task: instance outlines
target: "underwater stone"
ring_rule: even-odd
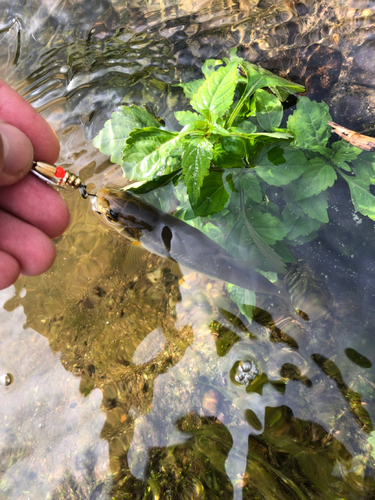
[[[12,376],[10,374],[6,373],[1,375],[0,376],[0,385],[5,386],[9,386],[12,382]]]
[[[237,383],[247,386],[251,384],[254,379],[259,375],[259,370],[256,364],[252,361],[241,361],[238,366],[234,378]]]

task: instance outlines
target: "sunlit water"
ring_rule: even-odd
[[[374,423],[374,315],[375,251],[374,222],[354,213],[346,187],[339,184],[330,199],[330,223],[321,229],[318,239],[295,250],[299,261],[289,274],[298,277],[297,295],[303,310],[307,309],[311,322],[296,321],[284,308],[262,297],[258,306],[269,311],[282,333],[260,314],[249,327],[236,317],[238,312],[221,285],[191,272],[182,283],[169,263],[149,254],[136,266],[128,260],[128,243],[102,226],[77,192],[63,192],[73,215],[69,230],[57,240],[57,259],[51,270],[40,278],[21,278],[16,285],[0,293],[0,402],[0,499],[97,499],[186,498],[305,499],[374,498],[374,462],[367,439]],[[180,90],[170,84],[200,77],[199,67],[206,58],[226,56],[235,45],[244,57],[307,85],[310,96],[329,102],[334,120],[348,126],[362,124],[371,133],[375,106],[374,82],[374,3],[370,1],[236,2],[48,1],[1,2],[0,76],[26,97],[54,127],[61,141],[60,164],[83,177],[91,191],[106,185],[122,186],[121,170],[93,148],[91,141],[121,102],[144,104],[173,128],[175,111],[187,104]],[[253,390],[235,382],[236,370],[245,363],[255,363],[262,376]]]

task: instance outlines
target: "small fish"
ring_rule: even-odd
[[[163,212],[146,203],[136,196],[130,193],[112,189],[100,189],[92,202],[93,210],[100,215],[103,215],[110,225],[127,238],[134,242],[139,242],[147,250],[164,258],[171,259],[182,265],[206,275],[241,287],[255,292],[272,294],[284,298],[282,291],[263,276],[250,268],[251,264],[235,258],[203,233],[181,220],[173,216]]]
[[[367,151],[375,151],[375,138],[364,135],[351,130],[346,128],[331,121],[328,121],[328,125],[332,126],[332,132],[334,132],[352,145],[357,147],[360,149]]]

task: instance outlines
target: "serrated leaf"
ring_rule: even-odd
[[[256,267],[265,271],[270,271],[278,273],[285,273],[285,264],[273,249],[265,242],[257,232],[248,219],[244,217],[240,217],[229,233],[225,246],[228,251],[237,257],[252,263],[252,267]]]
[[[259,124],[264,130],[270,130],[279,127],[282,120],[283,114],[283,108],[281,103],[277,97],[259,88],[254,95],[256,110],[256,117]]]
[[[123,106],[120,111],[113,113],[111,119],[104,123],[104,127],[93,140],[93,145],[103,153],[111,156],[112,163],[120,163],[122,158],[122,152],[125,146],[125,142],[129,136],[130,132],[135,128],[152,127],[160,127],[160,123],[149,113],[144,109],[134,105],[129,107]]]
[[[196,122],[202,119],[201,115],[199,115],[190,111],[177,111],[179,112],[175,112],[175,116],[179,123],[183,126],[185,126],[191,124],[192,122]]]
[[[358,148],[343,140],[340,140],[332,144],[332,148],[334,152],[332,160],[338,167],[348,171],[351,171],[346,162],[350,162],[356,159],[358,155],[362,153],[362,150]]]
[[[283,219],[285,226],[289,231],[287,235],[287,240],[292,241],[300,236],[307,236],[311,233],[317,230],[321,226],[321,222],[306,215],[298,216],[292,212],[288,206],[286,206],[283,211]]]
[[[237,63],[232,63],[227,66],[220,68],[211,75],[204,83],[193,97],[191,101],[191,105],[195,110],[203,115],[210,120],[214,121],[224,115],[233,103],[234,94],[237,83]]]
[[[354,171],[357,177],[365,179],[369,179],[375,177],[375,153],[367,152],[363,152],[360,157],[352,161]],[[370,185],[370,180],[369,183]]]
[[[314,151],[325,146],[331,134],[331,129],[326,122],[331,120],[328,106],[324,103],[319,103],[312,101],[306,97],[300,97],[298,101],[296,111],[288,118],[287,127],[295,136],[295,141],[293,144],[298,147]]]
[[[151,179],[154,175],[163,173],[168,164],[169,156],[175,148],[181,139],[178,134],[155,128],[156,127],[148,127],[141,130],[137,129],[133,130],[126,142],[126,146],[123,152],[122,167],[125,175],[130,179]]]
[[[192,99],[199,89],[204,83],[207,80],[203,79],[199,79],[197,80],[193,80],[189,82],[185,83],[175,84],[173,86],[181,87],[182,88],[185,95],[188,99]]]
[[[267,87],[281,87],[287,90],[298,92],[304,92],[304,87],[293,83],[275,75],[268,71],[246,61],[240,64],[246,72],[247,76],[247,85],[241,97],[234,110],[227,121],[227,126],[230,127],[233,125],[234,121],[241,111],[243,107],[257,89]]]
[[[245,145],[243,140],[239,138],[231,136],[228,137],[222,137],[221,136],[220,141],[225,151],[234,155],[239,156],[243,158],[246,154],[246,152]]]
[[[244,194],[256,202],[261,204],[263,197],[261,187],[259,181],[257,177],[254,173],[253,169],[243,169],[237,170],[233,178],[233,182],[235,187],[238,191],[242,189]]]
[[[323,223],[329,222],[329,219],[327,211],[328,205],[328,192],[323,190],[320,194],[303,199],[298,202],[302,209],[305,214]]]
[[[375,221],[375,197],[371,193],[369,189],[369,184],[368,180],[363,179],[349,176],[340,172],[340,175],[345,179],[349,186],[352,200],[355,210],[360,212]]]
[[[219,212],[224,208],[229,198],[230,188],[226,179],[226,172],[223,177],[223,172],[214,171],[210,173],[204,178],[199,197],[196,202],[192,207],[194,211],[195,216],[208,216]]]
[[[324,158],[316,157],[308,161],[311,166],[301,177],[298,183],[298,187],[296,191],[296,199],[301,200],[316,195],[330,187],[332,187],[337,177],[335,170]]]
[[[271,185],[278,186],[288,184],[299,177],[310,168],[309,162],[301,151],[292,147],[285,147],[277,146],[263,153],[255,162],[255,171],[264,181]]]
[[[182,159],[182,167],[185,178],[185,183],[191,204],[194,206],[198,201],[204,177],[208,174],[213,154],[213,144],[204,137],[201,138],[194,138],[188,143],[183,152]]]
[[[247,219],[256,231],[267,244],[272,245],[281,240],[287,235],[289,231],[281,220],[269,213],[264,213],[255,210],[251,210],[246,212]]]

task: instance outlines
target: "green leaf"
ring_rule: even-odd
[[[213,155],[212,151],[213,147],[212,143],[204,137],[200,138],[194,138],[188,143],[183,152],[182,159],[182,167],[185,178],[185,182],[190,201],[193,206],[196,205],[200,195],[200,191],[202,186],[204,177],[208,175],[210,165]]]
[[[223,65],[223,61],[221,60],[209,59],[204,62],[204,63],[202,67],[202,71],[204,74],[206,78],[208,78],[215,72],[215,68]]]
[[[236,133],[247,134],[253,134],[257,132],[257,126],[252,122],[248,120],[243,120],[245,121],[240,122],[236,128],[231,128],[230,131],[232,131]]]
[[[104,127],[93,140],[93,145],[103,153],[111,156],[112,163],[120,163],[122,158],[122,152],[125,146],[125,142],[128,137],[130,132],[135,128],[152,127],[160,127],[160,123],[149,113],[144,109],[134,105],[129,107],[123,106],[119,112],[114,112],[110,120],[105,123]]]
[[[267,244],[272,245],[281,240],[289,233],[288,229],[281,220],[269,213],[263,213],[257,210],[248,210],[246,214],[248,220],[252,226],[261,237]]]
[[[274,245],[272,246],[273,248],[276,252],[282,259],[285,263],[292,263],[296,261],[295,257],[292,255],[288,248],[283,241],[279,241]]]
[[[318,158],[313,158],[308,162],[311,166],[302,176],[298,183],[298,187],[296,191],[296,199],[301,200],[320,193],[321,191],[325,191],[328,187],[332,187],[335,182],[337,175],[334,168],[329,164],[325,158],[316,157]]]
[[[356,159],[361,152],[362,154],[362,150],[354,146],[343,140],[340,140],[332,144],[332,148],[335,153],[331,159],[338,167],[350,172],[351,170],[349,166],[348,166],[346,162],[350,162]]]
[[[288,184],[299,177],[308,170],[310,166],[308,161],[302,152],[296,148],[276,146],[262,154],[255,162],[255,171],[264,181],[271,185],[278,186]]]
[[[371,193],[369,189],[369,181],[367,180],[349,176],[340,172],[340,175],[345,179],[349,186],[353,204],[356,211],[360,212],[364,215],[368,216],[370,219],[375,220],[375,197]]]
[[[180,136],[191,134],[198,135],[204,135],[208,130],[210,126],[210,123],[205,119],[200,119],[202,120],[193,121],[183,127],[183,128],[180,132]]]
[[[300,235],[300,236],[289,239],[289,236],[283,241],[290,246],[297,246],[302,245],[311,241],[318,237],[318,233],[314,230],[313,230],[305,236]]]
[[[123,152],[122,168],[125,176],[132,180],[135,179],[151,179],[154,175],[163,173],[168,164],[169,156],[176,147],[181,138],[175,133],[170,132],[152,127],[148,127],[143,129],[136,129],[131,132],[126,142],[126,146]]]
[[[286,131],[264,132],[258,132],[251,134],[238,133],[236,130],[236,132],[232,132],[232,136],[244,139],[248,139],[253,141],[260,142],[265,144],[269,144],[273,142],[278,142],[281,140],[289,140],[293,138],[293,137],[290,133]]]
[[[204,178],[199,197],[196,202],[192,207],[194,211],[195,216],[207,216],[212,215],[222,210],[226,204],[229,198],[230,188],[227,181],[222,180],[226,178],[226,172],[223,176],[223,172],[214,171],[212,172]]]
[[[177,111],[179,112],[175,112],[175,116],[179,123],[183,126],[191,124],[192,122],[196,122],[200,120],[201,120],[201,115],[199,115],[190,111]]]
[[[282,120],[283,114],[283,108],[281,103],[277,97],[259,88],[254,95],[255,102],[257,115],[256,115],[259,125],[265,130],[271,130],[272,128],[279,127]]]
[[[298,202],[305,214],[323,223],[329,222],[327,210],[328,206],[328,192],[323,190],[320,194],[303,199]]]
[[[217,134],[224,137],[231,137],[231,133],[226,129],[220,125],[216,123],[210,125],[210,132]]]
[[[240,113],[243,106],[257,89],[267,87],[279,87],[296,92],[304,92],[305,88],[275,75],[268,71],[246,61],[244,61],[241,65],[247,73],[247,85],[241,97],[234,110],[227,121],[227,126],[228,128],[232,126],[236,117]]]
[[[221,136],[220,141],[225,151],[241,157],[243,158],[246,154],[246,152],[245,145],[243,140],[239,138],[231,136],[227,137],[222,137]]]
[[[173,193],[174,189],[172,181],[146,193],[139,194],[140,198],[149,204],[165,212],[169,212],[171,208],[173,200]]]
[[[312,101],[306,97],[300,97],[298,101],[296,110],[289,118],[287,124],[287,129],[294,133],[296,138],[293,144],[298,147],[314,151],[325,146],[331,134],[331,129],[327,123],[331,119],[328,106],[324,103],[319,103]]]
[[[232,300],[237,304],[241,312],[250,322],[252,321],[253,311],[256,305],[256,296],[254,292],[247,290],[232,284],[228,284],[227,286]]]
[[[173,171],[168,174],[159,176],[143,184],[137,188],[129,188],[128,191],[138,195],[148,193],[154,190],[164,186],[168,184],[173,181],[173,183],[177,183],[182,171],[181,167],[180,169]]]
[[[375,153],[367,152],[363,152],[360,157],[352,161],[354,171],[357,177],[360,177],[364,179],[368,179],[370,185],[370,178],[375,178]]]
[[[261,237],[254,228],[246,216],[241,216],[231,230],[226,241],[225,246],[228,251],[237,257],[251,262],[252,266],[265,271],[270,271],[278,273],[285,273],[285,265],[282,260],[277,254]]]
[[[185,83],[175,84],[172,86],[182,87],[183,91],[185,95],[188,99],[192,99],[199,89],[205,82],[207,80],[203,79],[199,79],[197,80],[193,80],[189,82]]]
[[[261,203],[263,198],[261,187],[258,179],[253,170],[246,169],[242,169],[237,171],[233,177],[233,181],[234,185],[238,191],[242,189],[245,195],[253,200],[258,203]]]
[[[287,235],[287,239],[291,241],[300,236],[307,236],[311,233],[315,231],[320,227],[321,223],[316,219],[314,219],[305,215],[301,216],[298,216],[292,212],[288,206],[286,206],[283,211],[282,215],[285,226],[289,231]]]
[[[301,200],[316,195],[330,187],[332,187],[337,177],[337,175],[333,167],[329,164],[325,158],[317,157],[309,160],[310,168],[304,173],[299,181],[297,190],[296,191],[296,199]]]
[[[233,103],[234,94],[237,83],[237,63],[235,62],[223,67],[221,67],[208,78],[193,97],[191,101],[191,105],[195,110],[203,115],[211,121],[215,121],[222,116],[223,116]]]
[[[270,89],[276,96],[280,101],[281,102],[285,102],[288,98],[290,94],[289,92],[280,87],[269,86]]]
[[[239,156],[232,153],[229,153],[225,150],[220,142],[219,142],[214,145],[213,156],[213,164],[219,168],[224,168],[228,169],[237,168],[241,168],[246,166],[245,162],[242,156]]]

